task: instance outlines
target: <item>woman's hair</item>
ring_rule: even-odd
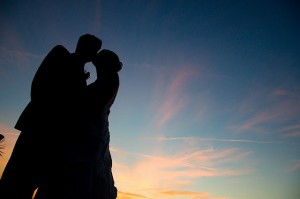
[[[122,62],[120,62],[118,55],[112,51],[110,50],[104,49],[102,50],[101,50],[93,60],[92,63],[96,66],[94,67],[99,68],[102,70],[100,71],[113,72],[119,72],[122,68]]]

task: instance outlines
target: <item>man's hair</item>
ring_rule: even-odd
[[[97,53],[100,49],[102,45],[102,41],[98,38],[93,35],[89,34],[85,34],[81,36],[80,37],[77,43],[76,50],[77,53],[89,54],[90,53]]]

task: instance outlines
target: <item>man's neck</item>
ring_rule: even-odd
[[[72,53],[71,56],[73,56],[74,60],[74,63],[75,61],[76,65],[81,66],[83,67],[86,63],[87,62],[83,59],[85,58],[81,58],[83,57],[75,53]]]

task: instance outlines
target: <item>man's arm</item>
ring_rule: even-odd
[[[39,67],[33,79],[31,87],[31,98],[33,101],[38,100],[44,100],[53,97],[53,95],[57,95],[56,89],[59,80],[62,78],[60,72],[63,68],[66,63],[66,61],[70,55],[69,51],[64,47],[60,45],[57,45],[49,52]]]

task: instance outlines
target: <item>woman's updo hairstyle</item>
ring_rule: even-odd
[[[122,61],[121,63],[117,54],[110,50],[104,49],[102,49],[93,60],[92,62],[95,66],[96,68],[100,67],[98,68],[103,72],[119,72],[122,68]]]

